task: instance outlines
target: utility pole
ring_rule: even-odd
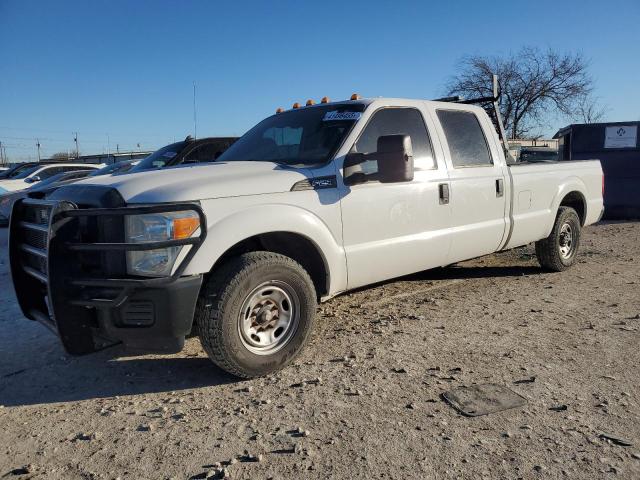
[[[4,165],[5,164],[5,160],[3,155],[2,142],[1,140],[0,142],[0,165]]]
[[[41,145],[39,141],[39,139],[36,139],[37,152],[38,162],[40,162],[41,158],[40,153],[40,149]]]
[[[78,133],[76,132],[74,132],[74,139],[76,150],[76,161],[79,157],[78,139]]]

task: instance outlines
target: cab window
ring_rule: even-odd
[[[345,168],[345,180],[358,173],[364,174],[373,179],[378,171],[378,167],[375,154],[379,137],[389,135],[408,135],[411,139],[414,158],[414,170],[429,170],[437,168],[434,158],[429,135],[421,113],[416,108],[385,108],[376,112],[369,121],[359,138],[352,148],[351,153],[374,154],[362,163]]]
[[[488,166],[493,164],[488,145],[482,128],[475,114],[468,112],[456,110],[438,110],[437,115],[443,128],[450,152],[452,163],[454,167],[463,167]]]

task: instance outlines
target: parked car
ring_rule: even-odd
[[[57,174],[22,190],[0,194],[0,227],[4,227],[8,226],[11,210],[14,202],[19,199],[30,197],[42,197],[56,188],[79,180],[83,178],[105,175],[118,174],[124,173],[137,164],[140,160],[133,160],[131,161],[124,161],[109,165],[99,169],[90,169],[80,170]]]
[[[213,162],[237,140],[237,137],[208,137],[195,140],[189,136],[183,141],[174,143],[161,148],[141,161],[141,162],[129,171],[133,173],[145,170],[150,170],[181,165]]]
[[[0,173],[0,180],[12,178],[23,172],[24,170],[40,165],[40,166],[48,164],[53,162],[47,161],[40,162],[26,162],[17,164],[10,168]]]
[[[5,172],[9,170],[11,168],[7,167],[0,167],[0,174]]]
[[[80,170],[56,174],[49,178],[33,184],[25,189],[0,194],[0,227],[4,227],[8,226],[10,216],[14,201],[39,193],[42,196],[60,186],[85,178],[91,174],[99,172],[101,170],[89,169],[84,170]]]
[[[96,170],[102,168],[104,165],[97,165],[77,163],[56,163],[43,165],[37,164],[25,169],[16,175],[8,179],[0,180],[0,193],[21,190],[36,182],[42,181],[60,173],[87,169]]]
[[[582,228],[597,221],[602,213],[602,171],[599,161],[507,164],[502,144],[485,109],[468,104],[391,98],[359,99],[298,108],[270,116],[253,127],[214,162],[186,168],[171,168],[137,174],[90,178],[57,189],[43,200],[25,199],[15,203],[11,219],[10,256],[12,276],[20,306],[26,317],[43,322],[58,334],[68,352],[81,355],[119,342],[130,348],[164,352],[181,351],[186,335],[195,332],[212,361],[239,377],[261,376],[277,370],[296,358],[309,339],[315,320],[317,302],[365,285],[535,242],[539,263],[549,271],[564,271],[576,261]]]
[[[518,161],[523,162],[541,162],[558,161],[558,150],[554,148],[548,147],[522,147],[519,152]]]

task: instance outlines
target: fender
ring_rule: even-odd
[[[315,244],[324,261],[329,277],[329,297],[345,290],[347,285],[346,253],[328,227],[315,213],[300,207],[284,204],[266,204],[250,206],[230,213],[223,217],[216,219],[220,205],[213,201],[203,204],[208,223],[206,240],[186,268],[183,275],[188,275],[208,273],[222,255],[229,249],[245,239],[261,234],[275,232],[286,232],[298,234],[305,237]]]
[[[545,230],[545,237],[549,235],[551,232],[556,219],[556,214],[564,197],[571,192],[577,192],[581,195],[585,209],[585,219],[588,218],[588,204],[586,200],[587,196],[587,188],[583,181],[578,176],[572,176],[567,178],[561,183],[558,186],[556,193],[551,201],[550,210],[552,214],[547,220],[547,224]]]

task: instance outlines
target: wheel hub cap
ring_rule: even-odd
[[[573,248],[574,244],[573,239],[573,232],[570,224],[566,223],[562,226],[559,237],[559,247],[560,253],[564,259],[570,257],[573,252]]]
[[[256,354],[264,355],[274,353],[283,347],[291,338],[297,329],[299,318],[299,306],[298,298],[293,288],[283,282],[274,280],[262,284],[253,290],[245,299],[238,322],[239,331],[242,342],[247,349]]]

